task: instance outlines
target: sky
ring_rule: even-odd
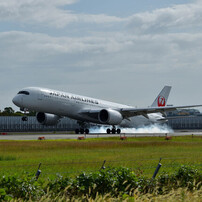
[[[12,99],[18,91],[25,87],[36,86],[60,90],[130,105],[140,107],[150,106],[164,85],[172,85],[172,90],[167,104],[179,105],[202,104],[202,14],[202,0],[196,0],[114,0],[5,0],[0,0],[0,91],[1,95],[0,104],[0,111],[9,105],[15,109]]]

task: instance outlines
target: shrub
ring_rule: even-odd
[[[198,170],[193,167],[187,166],[182,165],[179,169],[172,174],[163,173],[158,179],[158,185],[161,189],[162,191],[162,187],[166,188],[168,191],[174,188],[186,187],[190,190],[196,189],[194,188],[200,189],[202,180],[202,174],[198,172]]]
[[[130,192],[131,188],[137,188],[138,184],[136,175],[130,170],[131,169],[121,167],[119,168],[112,168],[110,167],[100,171],[99,172],[89,173],[90,174],[83,173],[78,176],[77,177],[74,182],[73,185],[77,190],[77,194],[89,194],[89,190],[90,190],[90,194],[96,196],[97,193],[101,194],[105,194],[109,193],[113,195],[118,195],[121,193],[126,193],[128,194]]]
[[[59,197],[64,197],[72,199],[83,197],[94,199],[98,196],[105,196],[110,195],[110,197],[121,198],[123,199],[133,197],[136,192],[143,194],[167,194],[171,192],[175,189],[183,188],[189,191],[197,189],[201,192],[202,174],[197,171],[194,167],[181,166],[178,170],[171,174],[164,173],[156,179],[150,179],[143,176],[137,176],[134,172],[127,168],[122,167],[116,168],[112,168],[110,167],[100,171],[88,173],[82,173],[75,178],[63,177],[59,175],[53,180],[44,180],[44,179],[36,181],[35,177],[25,172],[20,178],[16,175],[12,176],[4,176],[0,178],[0,201],[13,199],[32,200],[36,201],[46,195],[54,200]]]
[[[24,175],[20,178],[15,175],[13,176],[3,176],[0,180],[1,193],[1,197],[5,196],[3,197],[18,198],[29,199],[30,197],[34,199],[39,195],[45,194],[44,193],[39,183],[33,177],[28,174],[25,175]]]
[[[50,190],[49,191],[55,192],[57,193],[62,191],[67,187],[72,184],[72,180],[68,177],[64,177],[60,175],[58,175],[57,178],[52,181],[49,181],[49,182],[46,187]]]

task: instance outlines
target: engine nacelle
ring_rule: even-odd
[[[117,110],[107,109],[103,109],[99,112],[98,117],[99,121],[103,124],[116,125],[120,124],[122,122],[123,118],[120,112],[116,111]]]
[[[60,118],[59,116],[52,114],[45,113],[41,112],[39,112],[38,114],[37,112],[36,118],[39,123],[43,125],[56,125],[58,122]]]

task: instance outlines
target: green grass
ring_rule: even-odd
[[[202,137],[183,136],[185,137],[173,137],[172,140],[165,140],[164,137],[149,137],[127,138],[127,140],[121,141],[118,137],[100,138],[81,140],[62,140],[24,141],[0,141],[0,174],[5,174],[22,173],[23,171],[36,173],[40,161],[42,163],[41,167],[42,173],[41,177],[50,177],[55,176],[57,172],[63,175],[75,175],[83,171],[92,171],[100,169],[105,159],[106,161],[105,166],[125,166],[131,168],[137,172],[142,173],[151,177],[161,157],[162,167],[159,172],[167,171],[170,172],[177,168],[180,164],[191,165],[195,165],[198,169],[202,170]]]

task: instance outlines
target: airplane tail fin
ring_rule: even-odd
[[[170,93],[171,87],[172,86],[164,86],[164,87],[156,98],[151,106],[152,107],[161,107],[166,106],[167,100]]]

